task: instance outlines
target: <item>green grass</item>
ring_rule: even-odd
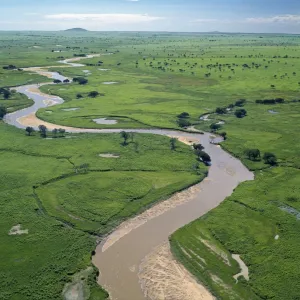
[[[197,159],[189,147],[178,142],[176,151],[171,151],[169,138],[146,134],[136,134],[133,138],[134,143],[138,143],[138,149],[132,142],[127,146],[122,146],[122,140],[119,134],[90,135],[86,134],[72,135],[72,138],[41,139],[37,133],[29,138],[25,132],[1,123],[0,128],[1,185],[0,200],[0,241],[1,245],[0,256],[5,258],[0,261],[0,276],[1,280],[0,299],[61,299],[65,284],[72,281],[73,276],[91,265],[91,252],[96,248],[96,239],[92,236],[105,234],[120,222],[173,193],[203,179],[207,167],[203,166],[197,174],[191,170]],[[89,299],[105,299],[107,295],[96,283],[94,273],[84,282],[90,295]],[[28,234],[17,236],[8,235],[9,229],[21,223],[21,229],[28,229]],[[118,159],[99,158],[100,153],[114,153],[120,155]],[[89,171],[85,173],[75,173],[81,164],[89,164]]]
[[[61,56],[68,58],[79,53],[115,53],[84,61],[93,64],[103,61],[103,66],[88,66],[77,68],[51,68],[69,77],[86,76],[89,81],[84,87],[76,84],[43,86],[41,90],[64,97],[64,104],[38,111],[38,117],[62,125],[91,128],[147,128],[151,127],[178,128],[177,115],[185,111],[189,113],[191,123],[201,130],[210,130],[211,123],[222,120],[226,122],[219,131],[226,131],[229,137],[221,146],[243,161],[248,168],[255,171],[256,179],[252,182],[244,183],[219,207],[204,217],[176,232],[171,238],[172,251],[179,260],[220,299],[297,299],[300,293],[298,263],[300,258],[298,252],[299,170],[299,141],[297,127],[300,103],[291,101],[299,98],[299,37],[292,35],[261,35],[249,34],[223,35],[201,34],[109,33],[8,33],[2,32],[0,51],[0,87],[50,81],[46,78],[21,71],[5,71],[2,66],[13,64],[20,68],[32,66],[56,66]],[[25,137],[23,132],[1,124],[0,154],[2,158],[1,179],[1,244],[0,256],[7,258],[0,263],[1,284],[0,299],[59,299],[65,283],[71,281],[90,264],[90,252],[95,248],[95,241],[88,233],[105,234],[122,221],[174,192],[203,178],[206,169],[202,166],[199,175],[191,170],[196,160],[189,148],[180,144],[175,152],[170,151],[169,139],[162,137],[136,134],[128,146],[121,146],[120,136],[116,134],[96,136],[82,134],[70,139],[41,139],[37,137]],[[231,112],[224,115],[211,115],[212,121],[200,121],[200,115],[214,112],[216,108],[227,106],[241,98],[248,99],[244,107],[247,111],[247,117],[238,120]],[[245,157],[244,150],[257,147],[262,152],[274,152],[278,158],[278,166],[271,169],[262,161],[252,162]],[[237,285],[232,276],[239,272],[239,266],[230,258],[232,253],[240,254],[249,267],[250,282],[240,279]],[[0,103],[13,111],[32,102],[16,94],[9,100],[0,99]],[[87,280],[92,300],[107,296],[98,287],[92,274]],[[227,265],[198,238],[208,241],[226,254],[231,265]],[[6,235],[11,227],[20,223],[30,234],[16,237]],[[287,103],[274,105],[255,104],[256,99],[285,98]],[[92,120],[104,117],[117,120],[117,125],[99,125]],[[77,175],[74,169],[83,164],[89,164],[89,172]],[[121,156],[117,159],[99,158],[100,153],[111,153]],[[91,90],[105,94],[92,99],[87,96]],[[79,108],[79,110],[66,112],[64,108]],[[103,85],[109,81],[119,82],[114,85]],[[89,70],[92,75],[86,75],[82,70]],[[84,97],[79,100],[75,97],[79,93]],[[278,114],[271,114],[268,110],[274,110]],[[63,50],[58,53],[51,50]],[[279,240],[273,238],[278,234]]]
[[[255,181],[245,183],[239,186],[231,197],[209,214],[179,230],[171,238],[171,244],[175,256],[183,262],[185,266],[201,280],[209,286],[215,295],[222,299],[296,299],[299,294],[300,286],[298,282],[298,269],[297,262],[300,258],[298,249],[300,222],[292,212],[299,211],[300,207],[299,192],[300,173],[297,169],[275,168],[261,172],[257,172]],[[250,281],[241,280],[237,285],[232,276],[239,273],[239,266],[231,259],[231,268],[227,265],[214,253],[201,242],[199,238],[211,241],[226,253],[230,259],[231,253],[240,254],[245,263],[249,267]],[[194,256],[190,257],[181,249],[185,249],[187,253],[192,250],[205,259],[207,264],[204,270],[194,262],[200,260]],[[218,276],[222,281],[216,282],[212,281],[212,275]],[[279,239],[275,240],[275,235],[279,235]],[[229,288],[224,290],[224,284]]]

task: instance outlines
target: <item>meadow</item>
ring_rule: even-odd
[[[178,125],[178,115],[183,112],[189,113],[188,122],[198,129],[210,131],[213,125],[220,122],[217,132],[227,132],[227,138],[222,147],[243,161],[246,166],[255,172],[255,181],[241,184],[223,204],[205,216],[174,233],[170,238],[173,254],[220,299],[296,299],[300,293],[298,263],[300,259],[297,247],[299,243],[299,135],[297,128],[300,111],[299,92],[300,36],[292,35],[128,33],[36,33],[0,33],[0,87],[11,87],[32,82],[47,82],[49,79],[22,71],[1,69],[10,64],[20,68],[32,66],[48,66],[66,76],[87,78],[88,84],[82,85],[77,83],[43,86],[41,90],[60,96],[66,100],[64,104],[37,111],[40,118],[56,124],[90,128],[143,128],[156,127],[182,129]],[[171,151],[169,138],[135,134],[127,146],[123,146],[120,135],[72,135],[67,138],[42,139],[37,135],[27,138],[23,131],[0,124],[2,161],[1,176],[1,245],[1,256],[8,258],[1,262],[1,299],[44,299],[40,291],[46,291],[47,299],[59,299],[65,283],[76,279],[76,274],[90,266],[90,255],[95,246],[96,238],[107,233],[122,221],[175,192],[200,180],[205,176],[206,169],[203,165],[198,172],[194,172],[195,156],[189,148],[178,143],[177,151]],[[57,67],[57,60],[87,53],[102,53],[106,55],[84,61],[88,66],[75,68]],[[262,157],[265,152],[275,153],[278,163],[274,167],[264,163],[263,158],[252,162],[245,154],[246,149],[259,149]],[[0,96],[0,104],[12,111],[32,103],[21,95],[15,94],[7,101]],[[95,283],[95,269],[85,277],[92,299],[101,299],[107,296]],[[240,277],[237,284],[233,276],[240,271],[237,262],[231,258],[231,254],[239,254],[249,268],[250,281]],[[8,236],[8,231],[17,224],[30,231],[28,235]],[[285,102],[274,104],[260,104],[256,100],[282,98]],[[93,119],[104,118],[116,120],[118,124],[96,124]],[[242,108],[248,112],[244,118],[236,118],[235,111]],[[110,153],[120,157],[109,159],[98,155]],[[238,99],[246,99],[240,108],[234,105]],[[216,114],[216,108],[223,108],[226,113]],[[88,96],[92,90],[100,94],[95,97]],[[208,120],[199,119],[206,113]]]

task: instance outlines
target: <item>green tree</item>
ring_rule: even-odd
[[[4,106],[0,106],[0,119],[1,119],[7,114],[7,110]]]
[[[39,125],[38,127],[41,137],[46,138],[47,136],[47,127],[44,125]]]
[[[242,118],[246,116],[247,115],[247,111],[244,109],[237,109],[235,112],[235,116],[238,118]]]
[[[123,144],[125,146],[129,143],[127,142],[130,136],[131,135],[127,132],[123,131],[120,133],[122,138],[124,139]]]
[[[207,153],[202,150],[196,150],[195,153],[197,155],[199,160],[202,161],[206,164],[210,163],[211,162],[211,158]]]
[[[179,118],[177,122],[179,126],[180,127],[182,128],[191,126],[190,120],[189,122],[187,119]]]
[[[100,93],[96,91],[92,91],[87,95],[92,98],[96,98],[99,94]]]
[[[254,161],[260,159],[261,156],[260,151],[259,149],[246,149],[244,153],[245,153],[245,154],[250,160]]]
[[[266,164],[275,165],[277,164],[277,158],[275,154],[268,152],[266,152],[263,157],[264,160]]]
[[[194,142],[193,146],[194,150],[200,150],[200,151],[204,149],[203,145],[201,144],[195,144]]]
[[[52,130],[52,133],[55,138],[56,138],[58,133],[58,128],[57,130],[56,128]]]
[[[176,150],[176,146],[177,140],[176,138],[171,138],[170,141],[170,146],[172,151],[175,151]]]
[[[30,135],[35,131],[33,127],[26,127],[26,129],[25,130],[28,136],[32,136]]]
[[[66,130],[61,128],[59,128],[58,131],[60,136],[63,137],[64,137]]]
[[[221,125],[216,123],[214,123],[210,125],[210,129],[213,131],[216,131],[220,129],[221,127]]]

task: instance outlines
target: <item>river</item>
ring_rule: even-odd
[[[171,300],[199,300],[214,299],[207,290],[195,281],[180,265],[175,262],[168,248],[168,238],[174,231],[200,217],[219,205],[225,198],[231,195],[233,191],[241,182],[253,179],[253,174],[238,160],[226,152],[219,146],[210,143],[211,137],[209,133],[202,134],[160,129],[136,129],[127,131],[142,133],[149,133],[176,137],[185,141],[199,142],[205,147],[205,151],[211,156],[212,162],[208,176],[205,180],[188,190],[177,194],[164,202],[157,205],[140,215],[122,224],[104,241],[97,247],[93,262],[100,270],[99,282],[110,294],[111,300],[136,300],[149,299],[156,300],[160,299]],[[63,128],[70,132],[104,133],[119,132],[123,129],[90,129],[61,126],[39,120],[35,115],[38,109],[64,103],[63,99],[55,96],[44,94],[38,90],[41,84],[34,84],[13,88],[34,100],[34,105],[7,115],[4,117],[5,122],[19,128],[30,126],[36,127],[40,124],[46,125],[48,129]],[[67,78],[56,72],[50,72],[44,68],[29,68],[26,70],[55,79],[63,80]],[[60,62],[73,67],[85,66],[75,63],[78,59],[70,59]],[[188,291],[195,289],[195,293]]]

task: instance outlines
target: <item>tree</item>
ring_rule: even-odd
[[[3,98],[6,100],[8,100],[10,98],[11,94],[12,94],[10,90],[5,88],[0,88],[0,94],[3,94]]]
[[[30,135],[35,131],[33,127],[26,127],[25,131],[26,131],[28,136],[32,136]]]
[[[64,137],[64,135],[66,131],[65,129],[59,128],[58,131],[60,136],[63,137]]]
[[[77,99],[83,98],[83,96],[82,95],[78,93],[76,96]]]
[[[57,137],[58,132],[58,128],[57,130],[56,128],[52,130],[52,133],[54,137]]]
[[[260,159],[261,156],[260,151],[259,149],[246,149],[244,153],[245,153],[245,154],[250,160],[254,161]]]
[[[99,94],[99,92],[95,91],[91,91],[88,95],[89,97],[94,98],[98,96]]]
[[[277,158],[275,154],[268,152],[266,152],[263,157],[264,160],[266,164],[275,165],[277,164]]]
[[[242,118],[246,116],[247,115],[247,111],[244,109],[237,109],[235,112],[235,116],[238,118]]]
[[[206,164],[210,163],[211,162],[211,158],[210,157],[207,153],[202,150],[196,150],[195,153],[198,157],[198,159],[202,161]]]
[[[128,144],[127,141],[129,139],[130,135],[128,132],[122,131],[121,134],[121,136],[124,140],[123,145],[126,146]]]
[[[212,131],[216,131],[221,128],[221,125],[216,123],[214,123],[210,125],[210,127]]]
[[[222,132],[221,131],[220,136],[222,136],[225,141],[227,138],[227,133],[226,132]]]
[[[53,82],[53,83],[57,84],[62,83],[62,81],[58,79],[54,79]]]
[[[179,119],[178,120],[177,122],[180,128],[181,126],[182,128],[191,126],[190,120],[189,122],[187,119],[181,119],[183,118]]]
[[[88,83],[88,80],[86,78],[80,77],[75,77],[74,79],[73,77],[73,82],[76,82],[81,85],[84,85]]]
[[[4,106],[0,106],[0,119],[1,119],[7,114],[7,110]]]
[[[41,137],[46,138],[47,136],[47,127],[44,125],[40,125],[38,126]]]
[[[226,108],[223,108],[219,107],[215,109],[217,110],[215,112],[218,114],[226,114],[227,112]]]
[[[69,79],[65,79],[64,81],[63,79],[63,83],[69,83],[71,81]]]
[[[180,114],[176,117],[181,118],[189,118],[190,117],[189,113],[185,112],[184,112]]]
[[[194,150],[200,150],[200,151],[204,149],[205,148],[201,145],[203,144],[195,144],[194,142],[193,146]]]
[[[245,99],[240,99],[235,102],[235,106],[242,107],[246,101]]]
[[[177,139],[175,138],[171,138],[170,141],[170,146],[172,151],[176,150],[176,145]]]

